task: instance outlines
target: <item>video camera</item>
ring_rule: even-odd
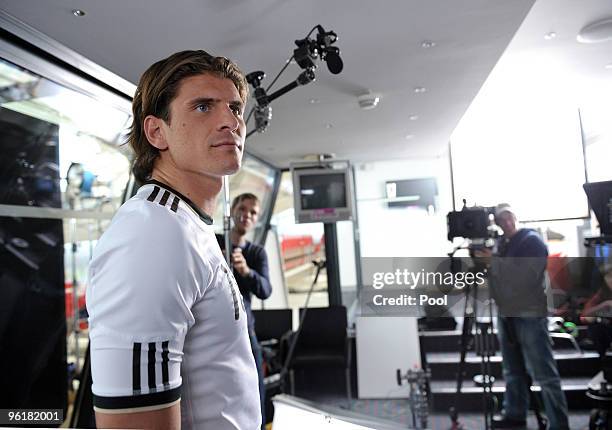
[[[479,206],[467,207],[465,199],[463,201],[464,205],[462,210],[449,212],[447,216],[448,240],[451,241],[457,237],[461,237],[474,240],[477,239],[484,241],[496,238],[498,234],[497,230],[492,226],[490,221],[491,215],[495,215],[495,207],[483,207]]]

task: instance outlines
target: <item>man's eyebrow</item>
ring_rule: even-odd
[[[188,105],[192,107],[197,107],[198,105],[205,104],[211,104],[219,102],[221,100],[217,99],[208,97],[198,97],[194,99],[193,99],[188,102]]]
[[[198,97],[187,102],[190,107],[194,108],[202,104],[213,104],[221,102],[221,99],[209,97]],[[238,99],[239,100],[232,100],[228,103],[230,106],[243,108],[243,104],[242,100]]]

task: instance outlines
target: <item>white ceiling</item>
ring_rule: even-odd
[[[534,0],[388,0],[373,2],[310,0],[184,0],[172,2],[161,0],[55,0],[0,0],[1,9],[104,67],[135,84],[147,65],[175,51],[185,49],[202,49],[234,59],[246,73],[260,69],[267,73],[266,86],[292,53],[295,39],[302,39],[315,24],[338,33],[344,69],[340,75],[331,75],[323,64],[318,70],[316,82],[293,91],[273,102],[273,119],[267,133],[253,135],[247,142],[250,152],[281,167],[311,153],[335,153],[338,157],[358,161],[436,156],[444,152],[450,135],[530,10]],[[602,79],[610,79],[611,71],[602,66],[612,61],[612,50],[576,43],[577,30],[592,20],[612,15],[612,3],[608,0],[538,0],[509,50],[546,50],[562,57],[581,73],[595,73]],[[363,111],[357,106],[357,96],[369,90],[381,94],[380,104],[375,110]],[[300,71],[297,65],[290,65],[273,90],[295,79]],[[420,47],[423,40],[433,40],[437,45],[429,50]],[[544,41],[543,34],[554,30],[558,36],[552,41]],[[88,13],[82,19],[71,15],[75,7]],[[414,87],[427,87],[426,93],[415,94]],[[415,122],[408,119],[412,115],[419,115]]]

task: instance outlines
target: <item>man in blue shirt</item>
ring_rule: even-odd
[[[503,235],[498,243],[496,258],[491,258],[493,252],[487,249],[475,251],[475,256],[484,259],[488,264],[492,294],[498,307],[498,334],[503,360],[503,373],[506,384],[502,415],[493,418],[494,428],[513,428],[525,426],[529,402],[529,377],[540,385],[545,411],[550,423],[550,429],[568,430],[567,407],[548,332],[547,310],[544,282],[548,251],[546,245],[534,230],[517,227],[517,216],[509,205],[503,204],[496,207],[495,222],[503,231]]]

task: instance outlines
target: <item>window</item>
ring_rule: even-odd
[[[295,224],[293,201],[293,188],[291,174],[288,170],[282,173],[280,187],[271,222],[276,229],[279,239],[285,284],[288,290],[288,301],[290,307],[303,307],[308,292],[315,276],[316,268],[312,263],[313,260],[325,258],[324,227],[322,223]],[[323,307],[328,306],[327,282],[326,270],[322,269],[308,307]]]
[[[43,67],[54,76],[45,77],[0,58],[0,286],[0,301],[7,312],[3,315],[4,321],[11,329],[0,332],[0,344],[15,346],[15,353],[3,360],[2,367],[12,369],[0,383],[10,396],[22,396],[9,402],[0,395],[0,404],[43,405],[48,408],[64,408],[67,397],[66,381],[77,384],[73,377],[80,372],[88,343],[84,294],[88,263],[95,244],[121,203],[129,175],[129,153],[120,144],[130,116],[131,102],[97,86],[94,94],[76,89],[84,80],[45,62]],[[22,374],[38,375],[43,384],[16,390],[9,387],[23,386]],[[74,86],[59,85],[55,80],[72,82]],[[96,87],[91,82],[87,82],[87,88]],[[37,356],[38,363],[29,358]],[[0,54],[4,53],[3,43]]]

